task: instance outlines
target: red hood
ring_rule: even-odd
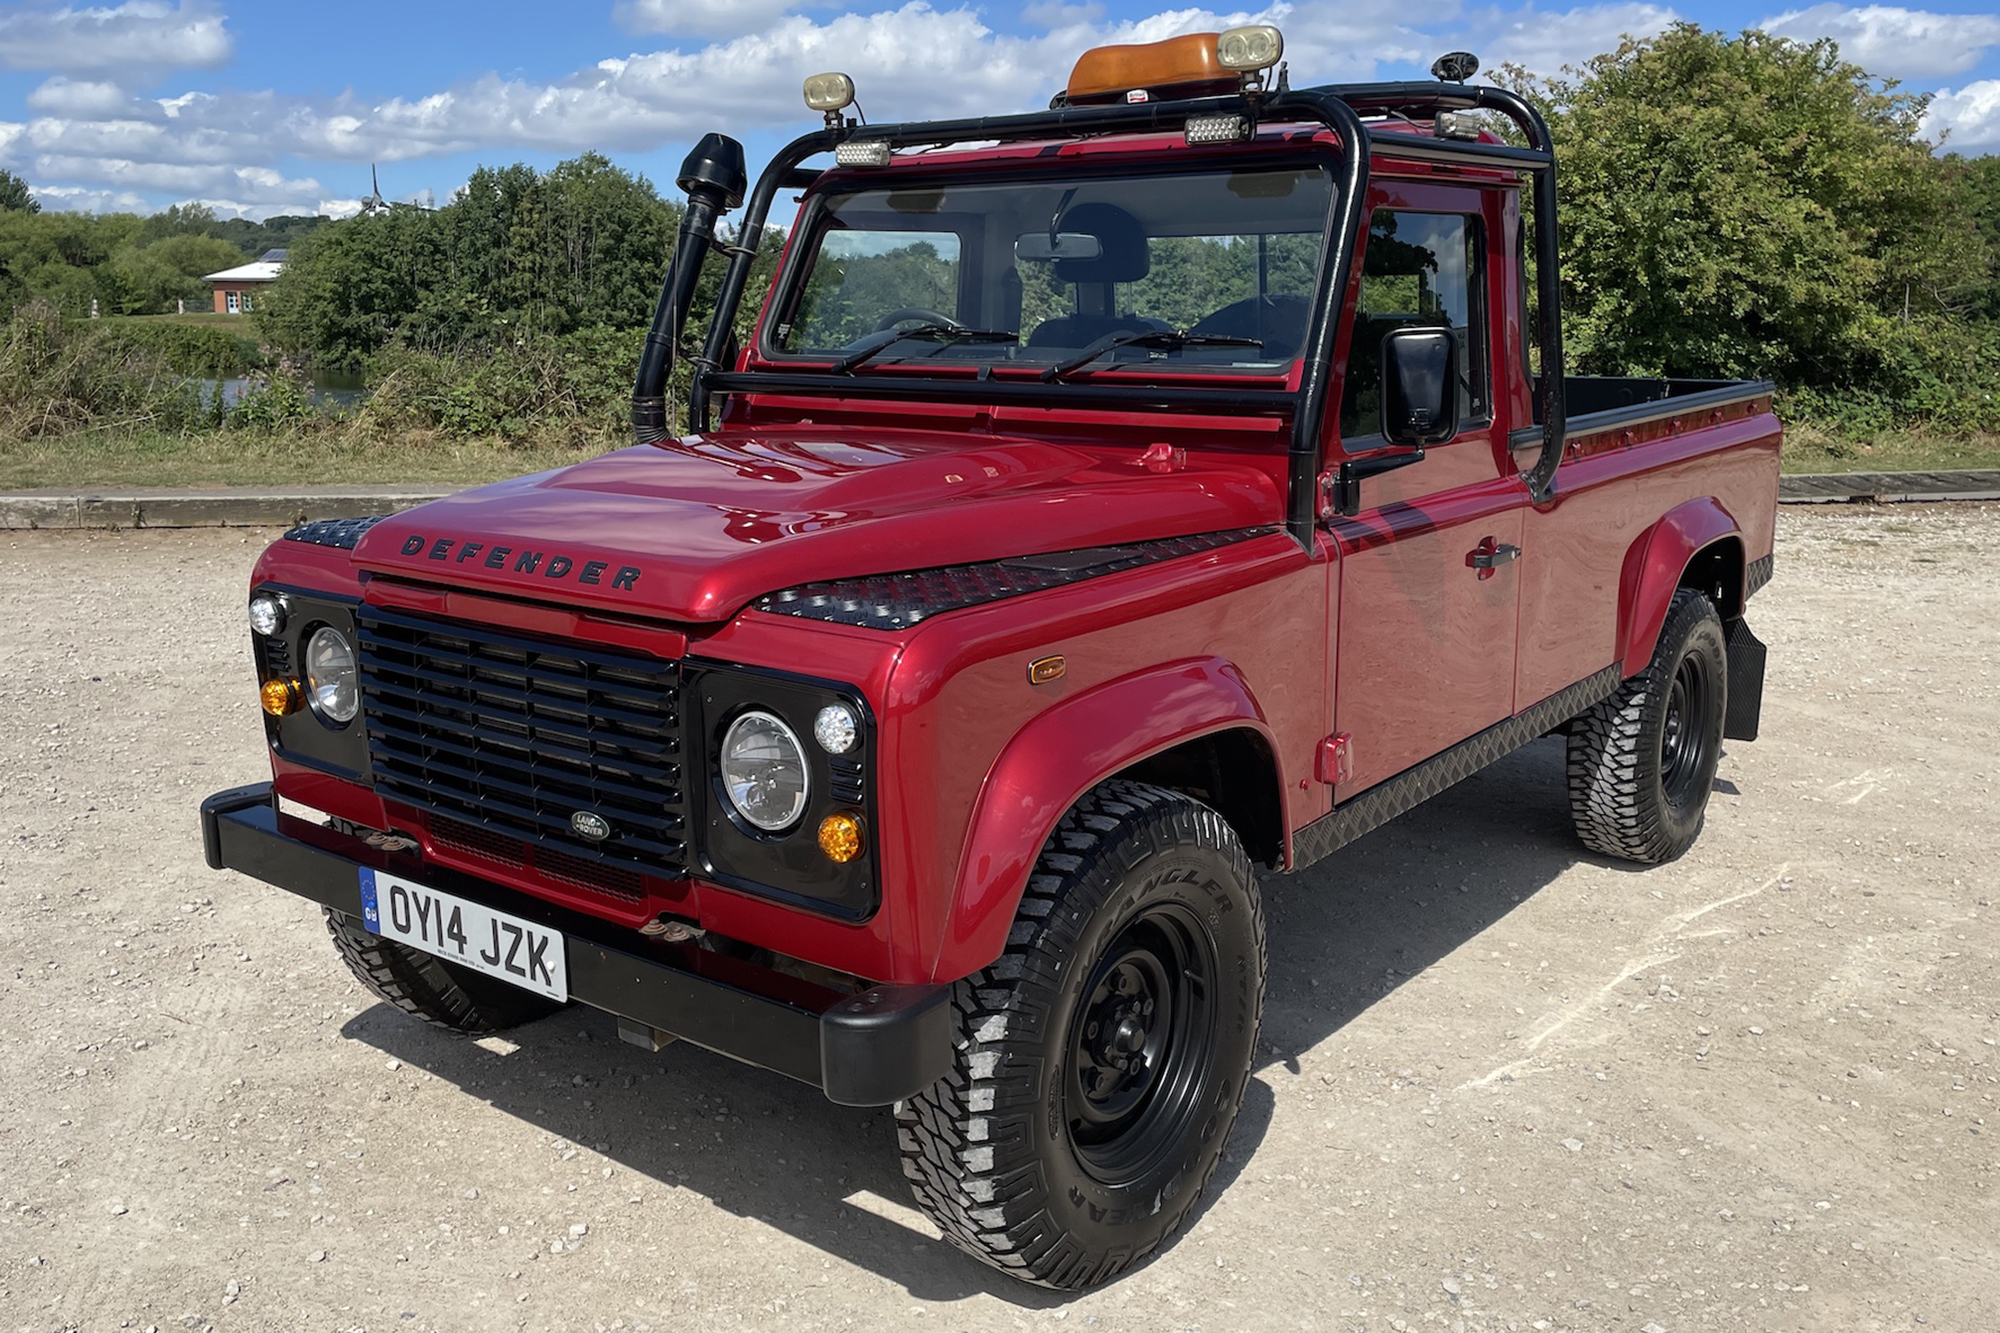
[[[1271,524],[1282,521],[1283,499],[1272,474],[1253,463],[1193,458],[1180,470],[1155,472],[1141,465],[1137,450],[1092,450],[1020,438],[890,429],[857,432],[792,428],[723,431],[660,445],[628,448],[561,470],[509,480],[425,504],[379,523],[360,541],[354,559],[369,570],[695,623],[723,620],[760,594],[808,582]]]

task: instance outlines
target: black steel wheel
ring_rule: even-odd
[[[917,1199],[951,1242],[1011,1275],[1052,1287],[1079,1288],[1109,1279],[1158,1248],[1182,1223],[1219,1162],[1252,1066],[1265,979],[1263,921],[1253,870],[1233,831],[1214,810],[1182,794],[1144,784],[1113,781],[1094,790],[1066,815],[1044,848],[1002,958],[957,986],[953,1004],[960,1029],[954,1068],[938,1085],[896,1107],[903,1166]]]
[[[1156,904],[1126,924],[1083,984],[1089,996],[1071,1017],[1066,1066],[1070,1076],[1064,1090],[1068,1133],[1082,1167],[1103,1183],[1120,1186],[1145,1176],[1184,1137],[1187,1118],[1197,1107],[1190,1095],[1214,1057],[1216,1008],[1211,988],[1219,966],[1210,932],[1180,904]]]
[[[524,1024],[560,1011],[565,1006],[500,980],[454,964],[370,932],[345,914],[325,909],[327,928],[342,958],[363,986],[384,1002],[436,1026],[473,1034],[492,1033]]]
[[[1648,669],[1625,682],[1619,692],[1572,721],[1568,739],[1568,783],[1573,820],[1581,841],[1601,854],[1647,864],[1667,862],[1685,853],[1701,831],[1721,754],[1729,675],[1723,627],[1712,604],[1699,592],[1684,588],[1675,595]]]

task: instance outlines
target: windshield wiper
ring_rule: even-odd
[[[1018,332],[975,329],[939,323],[929,323],[906,328],[880,330],[867,336],[846,353],[835,360],[830,368],[833,373],[847,373],[898,343],[910,340],[935,341],[946,345],[962,342],[1013,342],[1018,340]]]
[[[1118,349],[1130,346],[1157,347],[1173,350],[1194,346],[1245,346],[1262,350],[1264,344],[1258,339],[1233,336],[1196,334],[1171,330],[1129,330],[1109,334],[1099,339],[1074,357],[1042,371],[1040,378],[1045,382],[1060,381]]]

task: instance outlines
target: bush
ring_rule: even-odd
[[[373,390],[363,415],[373,423],[411,427],[454,437],[485,437],[579,444],[604,439],[625,428],[630,389],[644,332],[593,328],[557,337],[528,335],[487,352],[432,352],[394,344],[375,357],[370,378]]]
[[[293,432],[318,419],[319,413],[308,388],[291,374],[277,373],[252,384],[226,415],[226,424],[232,428],[260,430],[270,432]]]
[[[161,318],[134,319],[126,318],[95,321],[95,336],[117,352],[149,352],[158,356],[169,369],[184,376],[215,379],[240,377],[264,369],[267,359],[253,336],[210,325],[179,322]]]
[[[88,319],[67,318],[48,304],[37,302],[19,308],[8,322],[0,346],[0,437],[19,439],[56,436],[84,430],[143,427],[166,433],[181,433],[200,427],[206,420],[199,394],[186,377],[171,370],[160,352],[119,339],[98,336]]]

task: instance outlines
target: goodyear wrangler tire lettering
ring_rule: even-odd
[[[1060,1289],[1107,1281],[1155,1250],[1180,1227],[1215,1169],[1242,1100],[1254,1053],[1265,976],[1263,919],[1253,872],[1236,835],[1214,810],[1180,793],[1140,783],[1110,782],[1095,789],[1064,816],[1041,853],[1003,957],[957,986],[953,1001],[960,1032],[953,1072],[897,1109],[899,1146],[914,1195],[952,1243],[1011,1275]]]

